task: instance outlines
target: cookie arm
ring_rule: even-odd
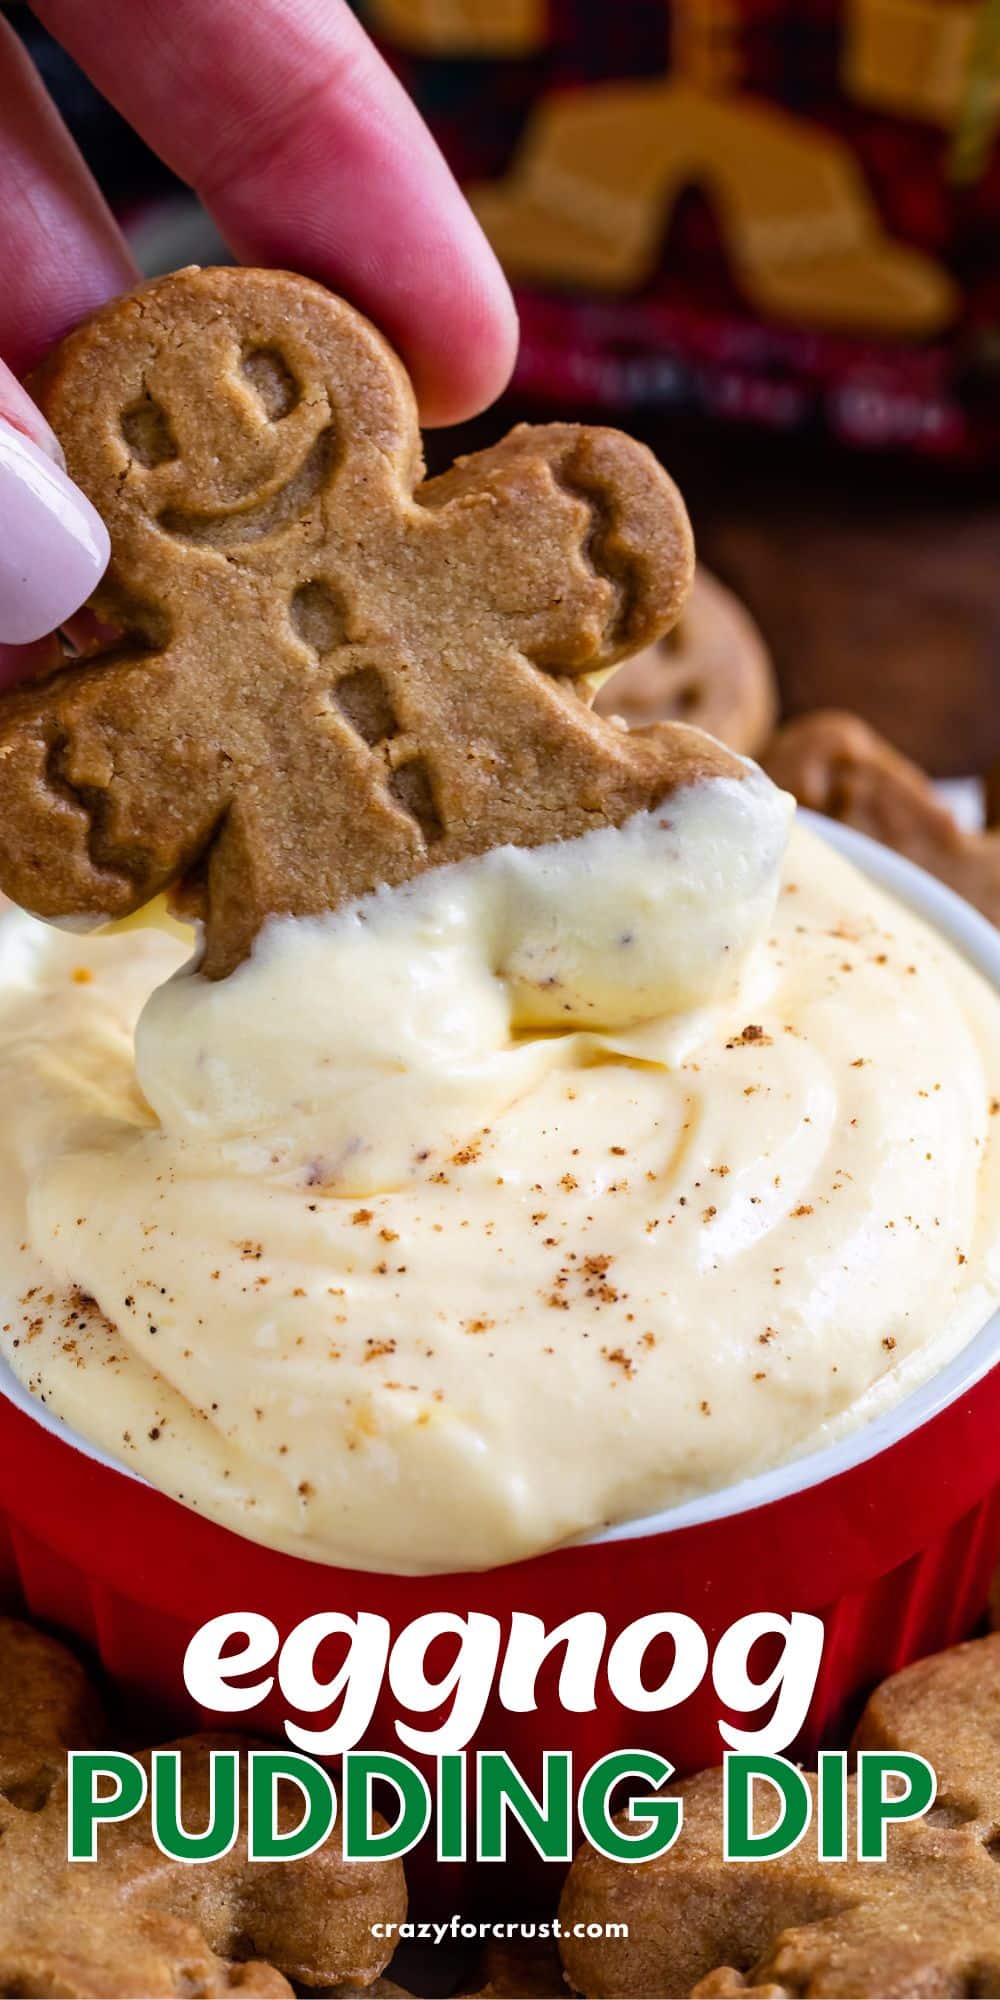
[[[421,507],[444,514],[452,555],[463,554],[471,584],[520,650],[542,668],[573,677],[599,672],[662,636],[676,622],[693,578],[694,552],[690,523],[679,492],[651,451],[611,429],[566,424],[518,427],[496,446],[458,461],[452,471],[425,483],[416,496]]]
[[[228,803],[227,773],[167,660],[123,655],[65,669],[48,680],[0,698],[0,890],[34,914],[54,919],[76,916],[125,917],[193,867],[216,834]]]

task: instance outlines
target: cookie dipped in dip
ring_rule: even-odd
[[[246,1535],[328,1562],[401,1571],[457,1570],[508,1561],[737,1480],[859,1426],[945,1362],[985,1321],[1000,1289],[1000,1209],[994,1104],[1000,1095],[1000,1003],[953,949],[805,829],[788,834],[790,801],[759,776],[694,788],[657,816],[528,853],[503,849],[317,919],[273,918],[242,967],[221,983],[184,964],[186,945],[153,924],[83,941],[15,913],[4,919],[0,1017],[5,1355],[22,1381],[79,1431],[171,1493]]]
[[[105,309],[63,344],[38,385],[73,472],[107,517],[114,553],[96,608],[120,631],[106,653],[0,699],[0,885],[41,917],[125,916],[178,882],[200,928],[186,938],[152,923],[89,939],[15,912],[0,927],[0,1341],[18,1379],[66,1423],[175,1497],[258,1541],[331,1563],[404,1573],[499,1565],[728,1484],[856,1427],[941,1365],[986,1322],[1000,1287],[998,1169],[991,1105],[1000,1097],[1000,1000],[951,947],[807,832],[790,833],[792,799],[705,733],[672,723],[627,733],[592,712],[580,692],[674,623],[691,577],[692,544],[680,496],[651,455],[617,433],[563,425],[529,428],[424,483],[412,393],[396,356],[351,307],[287,273],[181,272]]]

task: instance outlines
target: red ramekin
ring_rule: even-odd
[[[112,1681],[147,1710],[151,1728],[233,1722],[196,1709],[183,1687],[185,1646],[201,1624],[223,1611],[263,1612],[284,1636],[302,1618],[325,1611],[378,1613],[396,1633],[422,1612],[489,1613],[505,1627],[514,1611],[534,1613],[550,1628],[581,1610],[602,1612],[610,1641],[637,1617],[669,1610],[696,1618],[712,1646],[733,1620],[752,1611],[821,1615],[826,1635],[822,1666],[805,1725],[790,1753],[808,1760],[823,1742],[842,1742],[869,1687],[910,1660],[966,1637],[982,1614],[1000,1543],[1000,1319],[999,1313],[948,1366],[882,1417],[825,1449],[715,1494],[523,1562],[484,1572],[411,1578],[351,1571],[303,1560],[256,1544],[201,1517],[111,1462],[62,1425],[2,1370],[0,1402],[0,1578],[7,1603],[84,1640]],[[594,1712],[570,1715],[557,1702],[558,1656],[540,1674],[536,1711],[508,1714],[492,1698],[472,1748],[504,1748],[530,1781],[544,1749],[572,1749],[578,1776],[604,1753],[637,1745],[661,1751],[681,1772],[720,1760],[719,1704],[709,1679],[680,1710],[634,1716],[599,1682]],[[871,841],[821,822],[825,837],[938,928],[1000,989],[1000,932],[939,884]],[[423,1892],[450,1909],[497,1898],[503,1871],[479,1871],[474,1886],[457,1867],[436,1868],[429,1836],[418,1860]],[[394,1732],[398,1705],[384,1688],[364,1747],[409,1753]],[[248,1728],[281,1736],[287,1705],[277,1689],[245,1721]]]

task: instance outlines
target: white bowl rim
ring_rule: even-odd
[[[565,1546],[583,1546],[660,1536],[771,1505],[836,1477],[868,1461],[923,1426],[978,1383],[1000,1362],[1000,1309],[951,1361],[885,1412],[834,1441],[740,1481],[663,1510],[586,1533]],[[923,869],[878,842],[836,822],[800,808],[799,817],[873,880],[937,929],[1000,992],[1000,929]],[[45,1430],[96,1463],[144,1485],[152,1483],[86,1439],[30,1394],[0,1357],[0,1394]]]

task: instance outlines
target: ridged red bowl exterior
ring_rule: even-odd
[[[7,1603],[86,1642],[117,1689],[132,1698],[152,1732],[221,1720],[195,1708],[184,1691],[182,1664],[187,1642],[202,1623],[225,1609],[266,1613],[284,1636],[300,1619],[319,1611],[375,1612],[397,1631],[421,1612],[484,1610],[504,1623],[514,1610],[534,1612],[551,1627],[577,1612],[599,1610],[608,1621],[609,1639],[635,1618],[668,1608],[696,1618],[712,1644],[733,1620],[750,1611],[819,1613],[827,1629],[823,1663],[809,1715],[793,1753],[808,1761],[823,1742],[843,1743],[869,1687],[909,1661],[967,1636],[981,1616],[1000,1547],[1000,1365],[959,1398],[875,1456],[774,1502],[688,1527],[568,1548],[489,1572],[414,1578],[341,1570],[271,1551],[213,1524],[149,1487],[100,1464],[0,1396],[0,1576]],[[508,1714],[495,1702],[488,1708],[475,1748],[505,1748],[529,1779],[544,1749],[572,1748],[579,1772],[610,1750],[637,1744],[662,1751],[681,1772],[719,1760],[718,1702],[708,1685],[678,1711],[635,1717],[599,1686],[595,1713],[567,1715],[556,1699],[556,1673],[545,1670],[535,1714]],[[511,1912],[513,1885],[504,1870],[440,1868],[429,1836],[409,1865],[422,1909],[467,1907],[485,1901]],[[394,1698],[384,1695],[364,1747],[402,1749],[393,1729]],[[286,1704],[276,1692],[245,1723],[280,1737]]]

